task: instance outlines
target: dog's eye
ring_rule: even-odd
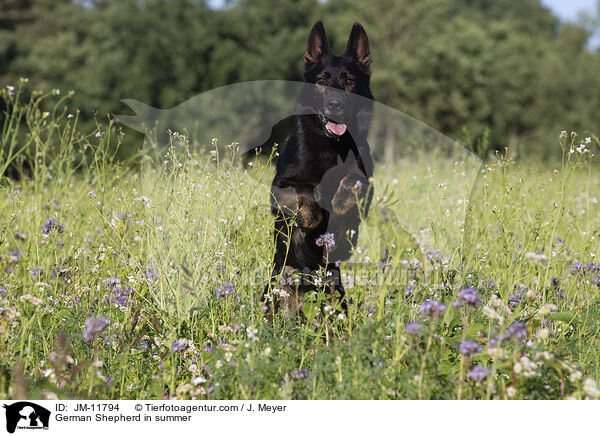
[[[323,86],[327,85],[327,83],[326,79],[322,78],[318,78],[316,82],[316,84]]]
[[[351,79],[346,79],[345,82],[345,87],[352,87],[354,85],[354,81]]]

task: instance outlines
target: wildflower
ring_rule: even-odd
[[[32,277],[33,278],[39,278],[42,274],[43,276],[43,268],[39,266],[35,266],[31,271],[30,269],[30,274]]]
[[[324,246],[328,248],[333,248],[335,247],[335,243],[334,234],[332,233],[327,232],[316,239],[316,245],[321,247]]]
[[[184,338],[180,338],[172,343],[172,348],[173,352],[180,352],[185,350],[188,346],[188,340]]]
[[[38,305],[42,303],[42,300],[30,294],[25,294],[20,297],[20,301],[23,302],[28,302],[34,305]]]
[[[119,285],[113,285],[111,290],[109,294],[104,297],[104,301],[108,303],[113,304],[118,307],[123,307],[128,305],[129,301],[129,296],[134,292],[133,288]],[[104,283],[108,282],[105,279]],[[116,279],[118,284],[120,282]]]
[[[522,302],[524,294],[523,291],[519,291],[518,293],[512,294],[508,297],[509,304],[508,304],[510,309],[512,309]]]
[[[496,311],[490,307],[488,306],[484,306],[483,308],[483,312],[488,318],[497,320],[502,323],[504,319],[502,315],[501,315]]]
[[[58,233],[63,233],[64,231],[64,227],[63,225],[58,223],[55,219],[51,218],[46,218],[44,226],[42,226],[41,230],[43,234],[47,234],[56,229]]]
[[[548,339],[550,336],[550,330],[546,328],[541,328],[543,329],[539,329],[536,334],[539,339]]]
[[[148,266],[146,269],[146,278],[152,281],[154,281],[158,279],[158,273],[154,271],[153,267],[152,266]]]
[[[256,341],[259,339],[257,335],[258,331],[258,329],[249,327],[247,327],[246,330],[247,335],[249,339]]]
[[[469,373],[469,375],[470,379],[477,383],[484,381],[487,377],[491,371],[487,368],[479,365],[474,365],[476,366],[473,366]]]
[[[460,353],[466,356],[470,356],[474,354],[478,353],[482,350],[480,346],[476,342],[468,340],[461,342],[458,349]]]
[[[218,288],[216,292],[216,297],[221,300],[226,298],[228,296],[233,295],[235,290],[233,284],[231,283],[226,283]]]
[[[472,307],[477,307],[480,303],[478,291],[477,289],[470,287],[461,290],[458,294],[458,301]]]
[[[504,340],[514,339],[519,340],[525,339],[527,336],[527,331],[526,324],[523,322],[514,321],[504,333]]]
[[[596,383],[593,379],[588,378],[584,381],[583,385],[583,389],[586,394],[590,397],[595,398],[600,398],[600,390],[598,390]]]
[[[557,306],[553,304],[550,303],[543,306],[543,307],[538,310],[538,313],[543,316],[547,315],[557,310]]]
[[[506,388],[506,393],[509,398],[513,398],[516,394],[516,389],[514,387],[510,386]]]
[[[278,288],[276,288],[272,290],[274,294],[279,296],[282,298],[286,298],[290,296],[290,295],[286,290]]]
[[[414,335],[418,334],[421,327],[420,323],[412,322],[406,325],[406,330],[405,328],[406,333],[410,335]]]
[[[529,252],[525,254],[526,259],[533,261],[535,263],[542,264],[546,264],[547,262],[547,257],[545,254],[541,253],[540,254],[532,252]]]
[[[427,300],[419,309],[420,313],[427,318],[437,319],[444,315],[446,310],[446,306],[442,303],[434,300]]]
[[[309,372],[308,368],[304,368],[300,369],[295,369],[291,374],[292,378],[306,378],[309,376]]]
[[[110,325],[110,320],[102,315],[97,317],[93,316],[87,319],[85,323],[87,328],[83,333],[84,339],[89,340],[94,339],[98,333],[100,333],[106,329]]]
[[[20,250],[16,249],[14,250],[12,250],[9,254],[9,261],[12,263],[18,263],[21,256],[21,254]]]

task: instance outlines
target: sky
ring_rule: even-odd
[[[572,21],[576,20],[579,11],[584,10],[594,15],[596,11],[597,0],[542,0],[542,3],[552,9],[555,14],[565,21]]]

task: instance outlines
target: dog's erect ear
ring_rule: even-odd
[[[318,21],[313,27],[309,35],[307,45],[307,50],[304,56],[304,62],[307,64],[313,64],[318,62],[319,58],[325,55],[329,52],[329,47],[324,27],[322,22]]]
[[[368,38],[366,32],[360,23],[357,22],[353,24],[346,48],[346,53],[351,56],[364,68],[368,68],[372,61]]]

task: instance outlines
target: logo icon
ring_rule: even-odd
[[[7,405],[2,405],[6,410],[6,428],[9,433],[14,433],[17,428],[22,429],[48,429],[51,412],[43,407],[31,402],[22,401]]]

